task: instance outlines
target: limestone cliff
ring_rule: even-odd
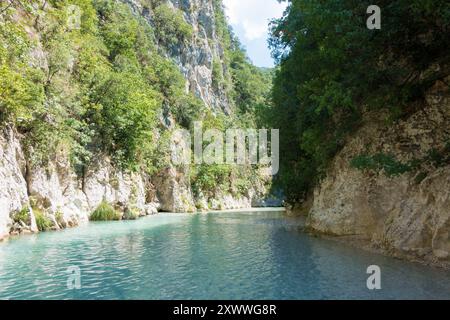
[[[184,18],[193,28],[193,34],[191,38],[184,42],[173,46],[165,46],[162,43],[162,48],[177,64],[185,77],[187,81],[186,88],[196,94],[208,107],[230,113],[232,108],[230,103],[229,94],[225,88],[214,88],[213,83],[213,67],[214,61],[217,61],[224,70],[228,67],[223,63],[225,49],[218,35],[215,2],[220,3],[220,2],[209,0],[188,0],[184,1],[174,0],[160,1],[166,3],[175,10],[182,10]],[[119,0],[125,3],[129,4],[132,8],[135,14],[143,16],[151,26],[153,23],[153,12],[151,7],[147,6],[145,1],[137,0]]]
[[[46,167],[31,166],[26,159],[20,141],[20,135],[11,126],[3,129],[0,135],[0,239],[11,233],[37,232],[32,208],[38,208],[45,211],[49,218],[54,219],[54,228],[79,225],[87,222],[90,214],[103,200],[122,207],[132,206],[139,210],[142,215],[157,213],[160,205],[156,198],[149,197],[148,192],[151,188],[150,182],[141,175],[121,172],[112,166],[107,156],[99,158],[96,164],[86,172],[85,176],[81,178],[77,176],[71,167],[63,150],[60,154],[56,154]],[[30,225],[24,225],[19,222],[14,222],[14,218],[24,207],[30,210]]]
[[[307,226],[313,231],[335,236],[353,239],[360,245],[369,242],[371,247],[391,255],[446,266],[450,266],[450,168],[448,150],[450,138],[450,97],[448,87],[444,82],[438,82],[428,94],[424,103],[408,117],[388,126],[382,115],[368,114],[364,125],[349,141],[333,162],[326,176],[314,192],[314,199],[307,221]],[[351,165],[352,159],[363,153],[373,154],[380,153],[393,155],[399,163],[418,162],[416,169],[394,176],[388,176],[385,171],[359,170]],[[430,154],[444,152],[438,165],[430,158]]]
[[[158,210],[172,212],[192,212],[197,210],[220,209],[248,208],[263,190],[262,186],[249,191],[247,196],[240,196],[236,199],[228,194],[218,195],[212,203],[207,199],[194,199],[189,180],[188,168],[185,170],[169,166],[151,176],[140,172],[132,173],[124,171],[116,167],[108,155],[98,153],[93,161],[81,175],[73,169],[70,160],[70,152],[63,147],[55,154],[50,154],[50,160],[44,165],[34,165],[27,157],[32,151],[25,152],[24,137],[13,124],[2,124],[0,131],[0,240],[11,234],[19,234],[37,231],[34,209],[44,213],[53,223],[53,230],[85,223],[89,220],[89,216],[102,201],[110,203],[122,212],[131,207],[137,209],[141,215],[155,214]],[[227,115],[232,113],[233,106],[226,87],[213,85],[213,67],[218,64],[225,74],[227,66],[224,60],[224,49],[218,35],[216,13],[219,2],[208,0],[158,1],[158,3],[165,3],[173,10],[181,10],[184,19],[193,29],[192,37],[175,45],[168,46],[158,42],[159,53],[173,60],[186,79],[186,92],[190,91],[203,101],[206,107],[214,113],[219,112]],[[28,35],[37,41],[30,55],[29,65],[39,65],[43,70],[48,70],[47,54],[39,41],[41,36],[33,24],[26,20],[25,28]],[[154,23],[154,13],[148,1],[134,0],[113,0],[127,4],[134,14],[144,18],[151,27]],[[173,117],[168,113],[162,115],[161,121],[166,131],[174,128]],[[17,14],[17,20],[27,19],[26,15]],[[27,214],[25,222],[16,216]]]

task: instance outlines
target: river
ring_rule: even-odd
[[[162,214],[132,221],[98,223],[67,230],[20,237],[0,244],[0,299],[357,299],[450,299],[450,272],[394,259],[371,253],[329,240],[315,238],[299,232],[299,220],[285,217],[281,211],[264,210],[247,212],[221,212],[195,215],[179,214]],[[381,290],[368,290],[366,283],[368,277],[367,268],[374,264],[381,268]]]

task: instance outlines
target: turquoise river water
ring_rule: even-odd
[[[58,232],[42,233],[38,235],[26,236],[0,243],[0,299],[234,299],[450,299],[450,272],[394,259],[370,253],[328,240],[315,238],[299,232],[298,220],[285,217],[281,211],[265,210],[264,211],[211,213],[202,215],[164,214],[126,222],[92,223],[86,226]],[[378,265],[381,269],[381,290],[372,291],[367,289],[367,268],[371,265]]]

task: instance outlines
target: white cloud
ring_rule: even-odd
[[[238,26],[243,28],[244,32],[244,37],[249,41],[264,38],[266,38],[268,31],[268,24],[271,19],[281,17],[286,5],[285,3],[279,3],[275,0],[223,0],[229,20],[232,26]]]

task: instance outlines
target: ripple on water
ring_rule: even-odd
[[[130,222],[94,223],[84,227],[26,237],[0,244],[0,299],[328,299],[433,298],[450,298],[450,275],[446,272],[392,259],[350,248],[334,242],[312,238],[298,232],[298,220],[284,218],[281,212],[213,213],[206,215],[180,215],[174,214],[160,215]],[[366,289],[367,267],[374,264],[379,265],[383,273],[383,290],[375,293]],[[81,271],[81,290],[71,290],[67,288],[69,266],[79,267]]]

